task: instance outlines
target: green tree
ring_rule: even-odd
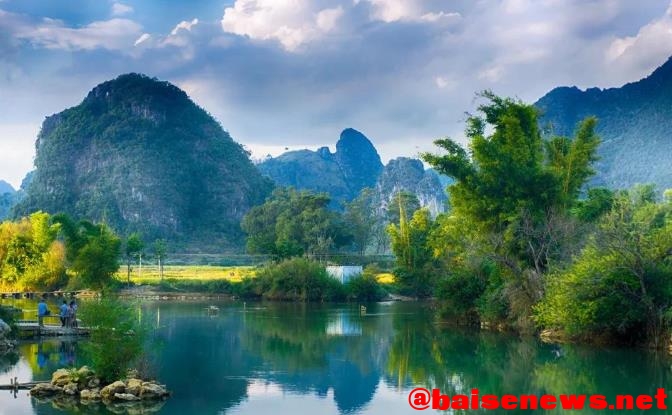
[[[343,216],[345,222],[352,237],[352,240],[355,248],[360,255],[364,255],[368,247],[373,241],[377,223],[380,222],[380,218],[376,215],[375,207],[373,205],[373,191],[365,187],[355,199],[350,202],[345,204],[345,210]]]
[[[89,341],[85,342],[84,348],[92,362],[93,369],[104,382],[109,383],[124,378],[128,369],[132,367],[142,355],[144,346],[147,336],[147,328],[140,323],[137,317],[137,312],[130,306],[116,299],[105,296],[101,300],[83,303],[78,313],[86,326],[91,328],[91,333]]]
[[[165,239],[158,239],[153,243],[154,254],[158,262],[159,272],[161,281],[163,281],[164,271],[164,265],[165,259],[167,252],[167,243]]]
[[[247,248],[249,253],[269,254],[279,259],[302,255],[321,256],[339,247],[347,245],[350,241],[350,237],[340,215],[336,212],[328,210],[330,199],[326,194],[317,194],[306,191],[299,192],[291,188],[279,188],[274,191],[272,195],[263,205],[252,208],[244,218],[241,226],[247,235]]]
[[[129,235],[126,241],[124,249],[124,256],[126,261],[127,269],[127,282],[130,286],[131,265],[133,261],[138,261],[141,256],[144,249],[144,244],[141,237],[139,233],[135,232]]]
[[[82,220],[76,242],[80,246],[76,252],[72,266],[72,268],[77,275],[79,284],[96,289],[101,289],[107,287],[112,281],[112,277],[119,267],[119,260],[121,245],[121,240],[115,235],[111,229],[104,224],[94,224]]]
[[[398,225],[390,224],[388,230],[391,240],[392,249],[396,257],[397,263],[396,275],[403,292],[418,297],[426,297],[432,294],[433,286],[433,256],[428,240],[433,224],[429,211],[425,209],[416,210],[409,222],[405,219],[406,215],[403,205],[400,205],[400,221]]]
[[[536,307],[537,322],[543,327],[561,330],[571,336],[585,336],[595,333],[601,333],[624,340],[640,343],[645,341],[656,347],[666,346],[669,338],[672,295],[672,206],[668,203],[655,203],[655,194],[650,186],[644,186],[616,195],[612,208],[600,221],[596,231],[574,263],[567,269],[552,277],[543,301]]]
[[[500,269],[486,285],[494,300],[506,299],[507,315],[515,320],[516,324],[529,325],[529,309],[543,294],[543,276],[553,261],[568,257],[567,247],[576,235],[576,226],[568,211],[573,207],[584,184],[593,172],[591,165],[595,159],[599,139],[595,133],[595,119],[589,117],[578,126],[575,138],[555,137],[543,141],[538,124],[538,110],[531,105],[485,92],[483,96],[487,101],[478,107],[478,114],[468,117],[466,135],[469,140],[469,152],[449,138],[434,142],[446,151],[444,155],[424,154],[423,158],[439,172],[455,179],[449,190],[453,216],[476,232],[466,233],[477,240],[471,244],[480,246],[486,262],[494,262]]]

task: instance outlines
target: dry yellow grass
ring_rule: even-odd
[[[238,267],[182,265],[173,265],[169,266],[164,266],[164,279],[172,279],[202,281],[225,280],[233,282],[239,282],[245,277],[255,277],[255,272],[254,267],[246,267],[242,266]],[[151,284],[160,282],[159,267],[155,265],[145,266],[141,269],[137,266],[133,267],[131,274],[131,281],[137,284]],[[118,280],[125,282],[127,279],[127,271],[125,266],[119,269],[115,276]]]

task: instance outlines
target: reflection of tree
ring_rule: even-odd
[[[669,389],[672,379],[669,369],[669,359],[634,350],[602,350],[591,347],[547,345],[532,339],[520,339],[498,333],[466,331],[415,320],[395,318],[395,332],[387,364],[387,381],[401,389],[416,386],[441,389],[445,394],[470,394],[472,388],[478,389],[480,394],[512,395],[531,394],[602,394],[612,398],[617,394],[655,394],[657,387]]]
[[[14,351],[11,351],[0,355],[0,374],[4,373],[10,370],[19,360],[19,354]]]
[[[75,338],[63,338],[61,339],[55,339],[41,340],[36,343],[23,343],[19,345],[19,351],[29,365],[32,371],[34,380],[42,380],[50,378],[52,372],[59,368],[66,367],[71,367],[84,364],[78,356],[79,347]]]
[[[537,366],[534,371],[534,383],[550,394],[572,393],[603,394],[609,399],[618,394],[655,394],[657,388],[664,388],[669,390],[672,383],[672,379],[669,367],[669,357],[657,354],[641,352],[636,353],[627,349],[609,349],[597,351],[593,348],[571,345],[565,345],[554,350],[555,357]]]
[[[262,358],[265,366],[271,368],[270,379],[295,392],[308,394],[316,392],[323,397],[331,387],[334,392],[334,399],[340,412],[346,413],[358,410],[373,399],[380,376],[378,366],[380,346],[380,319],[362,318],[356,308],[335,311],[329,307],[282,304],[268,305],[264,312],[245,314],[245,330],[242,341],[245,349]],[[333,330],[334,324],[347,321],[348,330]]]

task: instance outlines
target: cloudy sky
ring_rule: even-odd
[[[399,155],[413,155],[432,148],[432,140],[445,136],[461,138],[465,111],[474,110],[474,92],[486,89],[532,102],[557,85],[612,87],[644,77],[672,55],[672,8],[669,0],[347,0],[35,0],[0,0],[0,177],[16,186],[32,167],[35,137],[45,116],[78,104],[94,85],[123,73],[140,72],[175,83],[218,119],[226,130],[258,157],[291,149],[334,145],[342,128],[353,127],[367,134],[386,160]]]

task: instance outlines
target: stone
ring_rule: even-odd
[[[168,391],[161,385],[149,382],[143,382],[140,393],[140,397],[144,400],[160,399],[169,395]]]
[[[49,397],[63,393],[63,388],[49,383],[39,383],[30,390],[30,395],[36,397]]]
[[[114,396],[115,400],[130,401],[138,401],[141,399],[137,396],[129,393],[116,393]]]
[[[63,392],[68,395],[76,395],[78,392],[78,386],[76,383],[72,382],[67,384],[63,387]]]
[[[89,379],[86,385],[86,387],[91,388],[89,389],[98,388],[100,385],[100,379],[97,378],[97,377],[93,377]]]
[[[126,392],[134,395],[139,396],[142,388],[143,381],[139,379],[132,378],[127,380],[126,385]]]
[[[71,372],[67,369],[57,369],[52,375],[51,384],[57,386],[63,387],[64,386],[72,381],[72,377]]]
[[[96,388],[92,389],[85,389],[80,392],[80,398],[83,400],[100,400],[101,396],[100,389]]]
[[[125,393],[126,388],[125,384],[121,381],[118,381],[106,386],[101,390],[100,394],[103,399],[111,400],[115,394],[120,393]]]
[[[78,375],[79,375],[86,378],[93,376],[94,374],[93,370],[92,370],[87,366],[82,366],[81,368],[77,370]]]
[[[0,320],[0,338],[3,338],[7,336],[11,331],[11,327],[5,322],[1,319]]]

